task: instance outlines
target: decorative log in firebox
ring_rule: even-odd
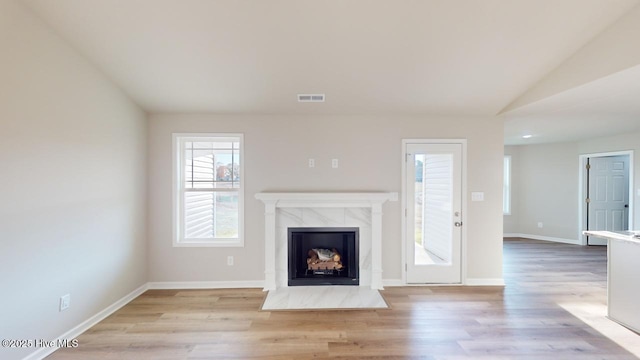
[[[308,251],[308,256],[307,260],[308,270],[316,271],[321,270],[340,270],[344,267],[341,261],[341,256],[337,249],[333,248],[331,250],[327,249],[312,249]]]

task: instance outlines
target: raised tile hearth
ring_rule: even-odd
[[[266,311],[281,310],[306,310],[341,309],[345,310],[366,309],[386,309],[388,306],[384,299],[380,294],[378,290],[357,286],[294,286],[296,287],[280,288],[269,292],[261,309]]]
[[[273,193],[266,192],[255,194],[256,198],[265,203],[265,291],[288,287],[288,228],[315,227],[359,227],[359,262],[360,286],[378,290],[383,289],[382,282],[382,204],[387,201],[397,201],[398,197],[397,193],[382,192],[308,193],[285,192]]]

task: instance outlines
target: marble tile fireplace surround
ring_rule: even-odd
[[[254,196],[265,204],[265,291],[288,287],[288,228],[313,227],[359,227],[359,268],[360,286],[378,290],[382,290],[382,255],[381,251],[382,237],[382,204],[388,201],[398,201],[398,194],[394,192],[342,192],[338,193],[320,192],[261,192]]]

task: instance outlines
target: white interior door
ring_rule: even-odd
[[[406,272],[407,283],[461,283],[461,272],[462,202],[462,143],[434,144],[415,144],[407,143],[406,148],[406,182],[405,186],[406,222],[406,257],[407,261]]]
[[[625,155],[615,156],[597,157],[589,158],[588,193],[588,230],[620,231],[628,230],[629,182],[629,156]],[[590,245],[606,245],[606,240],[591,237],[587,240]]]

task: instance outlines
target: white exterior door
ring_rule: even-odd
[[[588,230],[619,231],[628,230],[629,182],[629,156],[622,155],[618,156],[594,157],[589,159],[588,182]],[[591,237],[587,240],[590,245],[606,245],[606,240]]]
[[[462,143],[416,144],[406,143],[406,171],[405,198],[406,210],[406,283],[461,283],[461,244],[463,219],[462,214]]]

